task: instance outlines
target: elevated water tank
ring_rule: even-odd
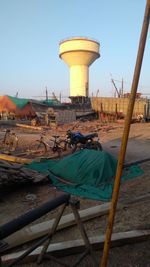
[[[99,47],[100,45],[97,41],[90,39],[78,37],[74,37],[76,38],[67,39],[59,43],[59,57],[69,66],[70,70],[70,96],[72,97],[79,96],[83,96],[87,97],[89,94],[89,71],[88,67],[98,58],[100,57],[99,51]]]

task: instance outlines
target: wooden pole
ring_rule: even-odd
[[[140,74],[142,63],[144,52],[146,41],[149,23],[150,15],[150,0],[147,0],[144,17],[139,44],[138,52],[137,57],[134,73],[131,90],[131,94],[129,102],[127,115],[125,120],[125,124],[122,138],[121,147],[120,149],[118,161],[114,186],[112,197],[112,201],[110,210],[106,232],[104,247],[102,258],[100,265],[102,267],[106,267],[107,265],[109,251],[111,238],[113,227],[116,210],[118,200],[120,184],[120,180],[122,173],[123,166],[126,150],[128,138],[130,127],[132,116],[134,105]]]

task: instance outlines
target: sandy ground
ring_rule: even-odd
[[[122,203],[130,202],[141,196],[148,196],[148,197],[131,205],[126,209],[120,210],[117,212],[113,231],[118,232],[139,229],[150,229],[150,207],[149,203],[150,199],[150,166],[149,161],[140,165],[144,171],[143,175],[131,181],[126,182],[121,186],[119,198],[119,202]],[[50,184],[41,184],[43,185],[24,186],[8,192],[1,192],[0,205],[0,224],[5,223],[14,218],[61,194],[62,193],[51,187]],[[150,240],[147,241],[130,245],[126,245],[122,247],[117,247],[110,250],[108,267],[150,267]],[[103,148],[117,157],[120,148],[120,144],[123,130],[123,124],[117,123],[106,125],[101,125],[99,121],[91,121],[87,122],[80,122],[78,126],[74,129],[86,133],[98,131]],[[130,136],[126,156],[126,162],[136,161],[137,160],[147,158],[150,156],[150,124],[142,123],[131,125]],[[100,235],[104,233],[107,225],[107,216],[103,216],[85,223],[85,226],[88,236]],[[53,240],[53,242],[63,241],[80,238],[80,234],[78,232],[76,227],[71,227],[64,231],[57,233]],[[16,129],[16,131],[20,137],[20,144],[29,143],[36,139],[40,136],[40,133],[24,130]],[[74,125],[67,125],[56,129],[47,131],[47,136],[49,137],[56,133],[60,133],[60,135],[65,135],[66,129],[70,128]],[[85,199],[80,199],[81,209],[86,208],[100,204],[102,202]],[[90,257],[86,257],[80,264],[79,266],[93,266]],[[55,216],[56,212],[56,211],[43,217],[34,223],[46,220]],[[60,266],[55,263],[47,261],[44,261],[40,266],[44,267],[51,266]],[[67,262],[70,261],[70,267],[77,256],[73,255],[63,259]],[[96,259],[97,258],[99,262],[103,251],[95,252]],[[35,263],[20,265],[19,266],[36,267]],[[33,199],[28,198],[28,194],[34,194],[35,198]],[[68,208],[65,213],[70,212]],[[25,244],[22,248],[26,248]]]

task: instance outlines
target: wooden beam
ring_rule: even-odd
[[[62,257],[73,254],[78,253],[82,253],[85,248],[84,241],[81,239],[76,239],[78,240],[73,240],[62,242],[57,243],[49,245],[47,252],[47,253],[51,253],[52,255]],[[112,234],[111,247],[121,246],[127,244],[135,243],[140,242],[146,240],[150,237],[150,230],[134,230],[130,231],[117,233]],[[105,235],[100,235],[102,236],[96,236],[89,238],[89,240],[93,248],[93,249],[98,250],[102,248],[104,243]],[[26,250],[18,252],[9,254],[1,256],[2,262],[3,263],[9,263],[13,260],[17,259],[20,255],[21,256],[25,251]],[[43,246],[41,246],[36,249],[22,261],[25,263],[35,261],[40,253],[41,253],[42,247]]]
[[[123,165],[124,168],[129,167],[133,165],[141,164],[146,162],[149,161],[150,161],[150,158],[146,158],[144,159],[139,160],[132,162],[128,162]]]
[[[30,159],[24,158],[12,156],[4,154],[0,154],[0,159],[13,162],[21,163],[26,164],[26,163],[30,163],[33,161]]]
[[[24,128],[36,130],[40,130],[41,132],[42,128],[42,127],[37,126],[33,126],[24,124],[21,124],[17,123],[16,126]]]
[[[53,218],[52,220],[46,221],[29,227],[22,229],[11,235],[4,240],[8,245],[7,249],[21,245],[25,243],[41,237],[45,235],[49,232],[52,227],[54,220]],[[85,221],[107,214],[110,208],[110,202],[104,204],[96,206],[83,210],[79,211],[80,216],[83,222],[84,221]],[[62,217],[58,226],[57,230],[60,230],[76,224],[73,213],[63,216]],[[122,207],[122,205],[118,205],[118,209]]]

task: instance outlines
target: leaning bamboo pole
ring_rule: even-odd
[[[129,102],[127,115],[125,120],[125,124],[122,139],[119,155],[117,167],[116,174],[113,191],[112,198],[111,206],[109,214],[108,222],[106,232],[104,247],[102,258],[100,265],[102,267],[106,267],[107,265],[109,251],[114,221],[116,210],[118,200],[120,184],[120,179],[122,174],[123,164],[125,156],[128,139],[133,110],[135,101],[138,84],[139,80],[142,63],[145,47],[148,29],[150,17],[150,0],[147,0],[144,17],[139,44],[139,45],[136,62],[135,67],[132,84],[131,90],[131,94]]]

